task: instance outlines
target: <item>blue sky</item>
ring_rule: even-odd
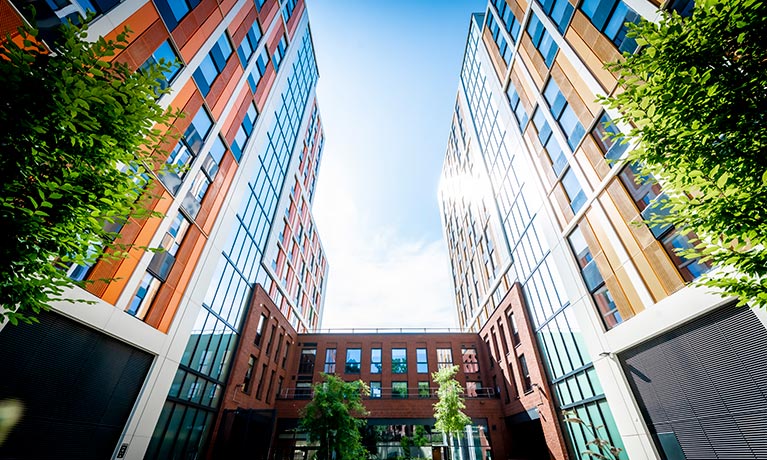
[[[457,325],[449,263],[442,234],[437,197],[437,188],[459,80],[459,74],[471,12],[484,11],[485,1],[415,1],[307,0],[320,76],[317,92],[326,138],[314,207],[314,213],[330,266],[323,328],[352,327],[453,327]]]

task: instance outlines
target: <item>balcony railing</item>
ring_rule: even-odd
[[[384,399],[388,400],[395,399],[437,399],[437,387],[421,388],[414,387],[402,388],[384,387],[386,388],[372,388],[370,395],[364,398],[369,400]],[[290,400],[310,400],[313,396],[313,392],[311,388],[288,388],[283,390],[278,394],[277,399]],[[463,397],[466,399],[496,399],[499,397],[493,388],[479,388],[474,390],[464,392]]]
[[[458,328],[399,328],[386,327],[382,328],[338,328],[320,329],[312,333],[325,334],[379,334],[383,333],[402,334],[410,333],[414,334],[429,333],[463,333],[468,331]]]

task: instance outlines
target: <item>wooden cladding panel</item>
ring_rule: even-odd
[[[167,30],[161,20],[159,18],[147,27],[148,28],[137,36],[131,34],[128,39],[136,37],[115,59],[120,62],[123,62],[129,65],[131,69],[135,70],[139,68],[165,40],[169,38]]]
[[[235,48],[239,46],[255,22],[257,21],[258,15],[254,4],[249,3],[240,10],[229,25],[229,31]]]
[[[592,189],[597,189],[601,182],[600,178],[595,171],[591,163],[587,157],[583,149],[579,149],[575,152],[574,156],[589,184]]]
[[[101,259],[95,264],[88,277],[89,283],[85,285],[87,291],[114,305],[145,251],[138,246],[147,246],[163,219],[155,217],[141,220],[129,219],[123,227],[115,243],[135,246],[128,251],[128,257],[116,260]],[[151,193],[157,195],[147,204],[148,208],[165,214],[173,198],[156,182],[150,185]]]
[[[487,50],[494,68],[499,80],[503,82],[506,71],[506,65],[493,39],[489,28],[485,27],[482,36],[486,50]]]
[[[202,226],[204,233],[209,234],[225,199],[238,165],[231,153],[225,154],[221,162],[218,172],[214,181],[210,186],[201,204],[201,208],[196,220]]]
[[[184,285],[180,284],[184,272],[188,269],[193,269],[197,261],[197,257],[194,257],[193,250],[197,243],[200,239],[205,240],[205,238],[197,226],[191,225],[176,255],[176,260],[166,280],[161,286],[144,320],[148,324],[153,327],[158,328],[163,317],[169,308],[177,308],[178,304],[172,306],[171,301],[174,293],[180,289],[183,292]]]
[[[186,17],[181,21],[172,33],[174,39],[185,62],[189,62],[200,50],[206,40],[210,38],[213,34],[218,25],[222,22],[223,17],[218,7],[216,0],[203,0],[198,6],[188,13]]]
[[[571,221],[574,216],[574,214],[570,206],[569,200],[561,184],[557,182],[549,196],[554,206],[554,210],[561,227],[565,227]]]
[[[559,53],[551,69],[551,74],[559,86],[563,94],[584,126],[589,126],[597,115],[601,113],[602,109],[601,105],[595,101],[596,97],[591,91],[576,70],[563,53]]]
[[[636,314],[627,295],[624,291],[621,284],[616,276],[612,275],[605,278],[605,284],[611,295],[621,316],[624,321],[632,317]]]
[[[287,30],[289,39],[292,41],[295,36],[296,31],[300,22],[301,17],[303,12],[305,8],[305,4],[304,0],[298,0],[295,6],[291,17],[287,23]]]
[[[249,107],[252,100],[252,96],[248,87],[246,84],[241,90],[234,105],[235,110],[231,110],[221,129],[221,132],[229,145],[231,145]]]
[[[235,53],[232,54],[223,70],[218,76],[212,86],[206,98],[214,118],[216,119],[220,118],[229,99],[240,80],[243,74],[243,70],[239,63],[239,59]]]
[[[521,33],[521,41],[518,50],[521,59],[527,66],[538,90],[542,91],[544,82],[549,71],[543,58],[538,51],[533,45],[531,40],[527,32]]]
[[[585,158],[600,181],[605,179],[611,170],[610,166],[605,159],[602,151],[591,134],[586,134],[579,148]]]
[[[280,5],[278,0],[266,0],[259,13],[259,20],[261,24],[265,25],[265,28],[269,28],[266,25],[271,24],[274,19],[280,10]]]
[[[515,87],[520,98],[521,103],[531,118],[535,104],[535,95],[531,93],[527,85],[523,81],[520,75],[520,65],[522,64],[515,60],[510,73],[510,79]]]
[[[604,64],[608,62],[614,62],[622,57],[610,40],[603,35],[591,24],[589,20],[581,11],[576,9],[573,16],[570,26],[565,35],[566,39],[601,85],[605,92],[609,92],[617,83],[616,76],[604,68]]]

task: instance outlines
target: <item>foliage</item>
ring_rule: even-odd
[[[451,435],[462,435],[465,426],[471,424],[471,419],[461,411],[465,408],[465,404],[461,396],[464,391],[459,382],[453,378],[458,371],[459,367],[457,366],[445,367],[432,374],[432,378],[439,386],[437,393],[439,400],[434,404],[436,421],[435,428],[439,431],[448,435],[448,439]]]
[[[369,389],[365,383],[360,380],[353,382],[346,382],[336,376],[329,374],[322,374],[324,381],[313,385],[314,396],[312,400],[303,410],[300,425],[308,433],[310,442],[320,443],[316,456],[317,460],[355,460],[367,458],[367,451],[363,446],[360,431],[365,424],[364,420],[359,418],[368,414],[361,397],[369,394]]]
[[[120,226],[129,218],[145,218],[153,214],[145,209],[149,179],[147,165],[153,166],[150,148],[163,140],[161,128],[178,114],[163,109],[156,101],[162,92],[162,73],[171,64],[166,62],[135,73],[127,65],[109,60],[126,45],[127,28],[113,40],[99,38],[94,42],[86,42],[87,27],[68,24],[61,29],[61,37],[47,48],[36,38],[38,31],[29,27],[20,29],[19,45],[6,36],[0,40],[0,86],[4,90],[0,102],[0,168],[3,172],[0,184],[0,283],[0,322],[36,322],[35,313],[48,308],[49,301],[61,298],[64,290],[75,284],[66,275],[66,268],[72,264],[89,265],[107,252],[114,257],[124,256],[127,247],[114,244],[116,233],[108,231]]]
[[[564,411],[563,414],[565,422],[581,426],[586,434],[591,440],[586,442],[587,450],[580,452],[582,457],[603,460],[619,460],[622,450],[614,446],[607,440],[599,436],[599,431],[605,428],[600,425],[596,427],[580,418],[572,411]],[[597,450],[591,450],[592,447]]]
[[[429,439],[425,428],[421,425],[416,425],[412,436],[403,435],[400,441],[400,446],[402,447],[404,454],[404,459],[413,459],[412,454],[412,448],[418,448],[426,446],[429,444]]]
[[[649,219],[650,225],[675,225],[681,233],[693,232],[698,235],[695,247],[679,253],[688,259],[697,257],[721,267],[698,279],[697,284],[721,289],[724,295],[736,295],[740,305],[747,303],[762,307],[767,306],[767,164],[765,157],[767,146],[767,27],[767,3],[760,0],[699,0],[689,18],[665,12],[657,24],[645,21],[633,27],[630,33],[642,47],[639,52],[607,67],[619,74],[621,90],[616,96],[602,99],[606,106],[620,110],[622,117],[618,120],[633,126],[625,139],[635,141],[639,147],[629,154],[628,160],[639,164],[644,175],[658,177],[668,199],[661,211]]]

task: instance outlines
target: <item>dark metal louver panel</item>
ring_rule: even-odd
[[[727,306],[668,332],[620,355],[624,370],[647,423],[656,440],[658,450],[662,452],[657,433],[674,433],[687,459],[767,459],[767,331],[750,309]]]
[[[40,324],[9,326],[0,331],[0,348],[3,352],[3,359],[0,365],[0,399],[13,398],[21,400],[25,407],[24,417],[0,448],[0,459],[107,459],[111,457],[152,362],[153,356],[53,312],[44,312],[39,316]]]

